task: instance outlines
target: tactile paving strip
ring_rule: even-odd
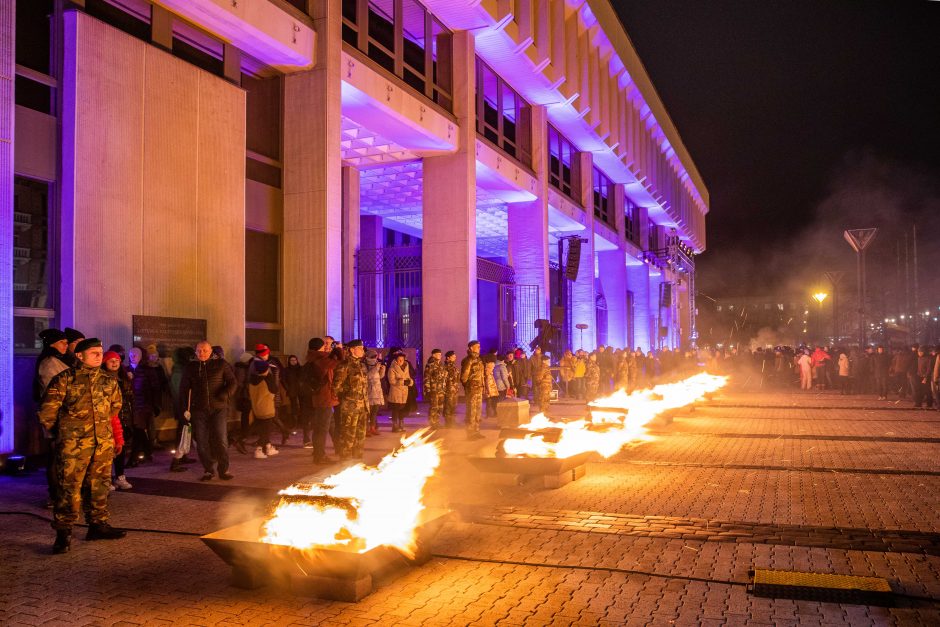
[[[752,571],[753,581],[748,587],[749,592],[757,596],[776,598],[797,599],[841,603],[850,603],[870,605],[890,605],[892,601],[892,591],[888,581],[882,578],[790,571],[756,569]]]

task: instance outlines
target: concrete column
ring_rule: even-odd
[[[619,249],[614,251],[606,251],[598,253],[599,271],[599,276],[607,303],[608,313],[608,344],[620,348],[626,346],[626,288],[626,274],[625,255],[624,251]]]
[[[532,163],[538,186],[536,190],[537,201],[508,204],[508,218],[509,262],[514,268],[517,285],[535,285],[539,287],[539,317],[549,318],[550,304],[548,221],[547,123],[547,114],[545,106],[532,106]],[[516,321],[520,320],[520,312],[517,311]]]
[[[595,276],[593,191],[592,174],[592,153],[578,153],[575,158],[578,159],[578,166],[574,171],[579,174],[580,200],[585,212],[585,230],[579,233],[583,239],[581,247],[580,267],[578,277],[572,288],[572,324],[571,347],[575,349],[580,348],[590,351],[596,349],[596,307],[594,283]],[[583,333],[574,326],[580,323],[584,323],[590,326]]]
[[[634,343],[633,348],[641,348],[646,352],[653,345],[651,331],[653,324],[652,317],[653,313],[650,286],[649,268],[647,264],[627,266],[626,278],[627,280],[626,289],[634,293]]]
[[[283,188],[284,195],[283,270],[283,322],[285,352],[302,354],[309,338],[328,334],[342,338],[343,309],[342,288],[343,266],[341,140],[341,0],[324,0],[312,4],[314,24],[317,35],[317,64],[312,70],[288,75],[284,79]]]
[[[343,266],[342,271],[343,317],[342,326],[344,340],[353,339],[359,335],[359,330],[356,326],[355,316],[358,279],[356,275],[356,256],[360,247],[360,173],[357,168],[347,166],[342,168],[343,234]]]
[[[475,339],[477,334],[476,192],[474,105],[475,84],[474,71],[474,42],[471,32],[454,32],[454,113],[457,118],[458,151],[453,154],[425,159],[423,165],[423,228],[422,251],[423,331],[423,347],[453,347],[457,351],[470,339]]]
[[[14,112],[15,108],[14,91],[15,67],[15,0],[0,0],[0,258],[4,260],[0,264],[0,454],[12,452],[14,444],[14,423],[13,358],[14,354],[13,319],[13,267],[11,262],[13,255],[13,211],[14,199],[13,182]]]

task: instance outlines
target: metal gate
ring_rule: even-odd
[[[357,254],[357,268],[358,280],[356,316],[361,338],[366,345],[378,348],[400,347],[422,349],[422,295],[421,246],[361,250]]]
[[[540,290],[538,285],[520,285],[501,283],[499,287],[499,344],[501,353],[520,347],[528,351],[530,343],[537,337],[538,331],[535,327],[535,322],[542,317],[541,308]]]

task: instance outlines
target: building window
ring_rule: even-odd
[[[526,166],[531,167],[531,106],[487,65],[481,59],[476,58],[476,127],[477,133]]]
[[[551,185],[571,199],[580,204],[577,183],[577,178],[574,166],[577,152],[572,144],[552,126],[548,126],[549,181]]]
[[[611,199],[613,188],[611,181],[605,174],[595,167],[593,170],[593,205],[595,218],[616,229],[613,213]]]
[[[14,346],[15,352],[34,352],[42,348],[37,334],[52,325],[55,315],[52,245],[53,230],[50,217],[51,184],[16,176],[14,182],[13,257],[13,283]]]
[[[16,176],[14,180],[14,308],[35,308],[48,309],[52,308],[52,291],[51,266],[49,256],[50,244],[49,205],[51,193],[50,184]]]
[[[343,41],[364,53],[379,65],[448,111],[452,110],[452,33],[417,0],[342,0]]]
[[[245,311],[247,321],[257,323],[279,323],[279,277],[280,255],[280,240],[279,235],[246,229],[246,241],[245,270],[246,292]]]
[[[659,246],[659,237],[658,228],[656,224],[651,220],[648,223],[648,246],[647,250],[652,251],[658,250]]]
[[[640,245],[639,210],[639,208],[631,199],[624,197],[624,204],[625,236],[627,240],[632,242],[638,246]]]

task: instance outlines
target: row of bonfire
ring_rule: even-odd
[[[430,438],[425,429],[404,439],[397,450],[383,458],[377,466],[354,465],[315,484],[294,484],[279,492],[279,502],[261,527],[260,542],[304,551],[335,550],[363,553],[377,547],[390,547],[411,558],[416,550],[416,530],[425,507],[425,486],[440,464],[440,440]],[[649,425],[654,419],[708,397],[726,384],[726,378],[701,373],[684,380],[630,393],[621,390],[590,403],[586,417],[573,420],[554,420],[540,412],[499,442],[496,455],[511,458],[567,458],[591,452],[607,459],[625,448],[651,440]]]

